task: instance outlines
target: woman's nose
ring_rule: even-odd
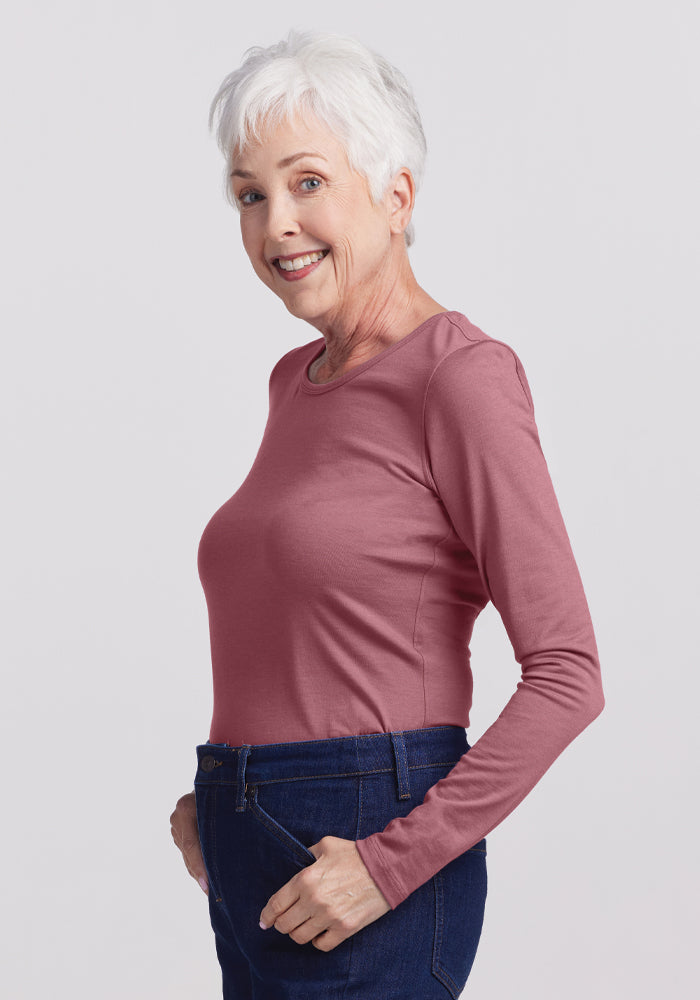
[[[300,226],[293,211],[293,206],[287,198],[279,198],[267,197],[267,237],[272,241],[297,234],[300,230]]]

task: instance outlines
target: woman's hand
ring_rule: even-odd
[[[177,802],[175,809],[170,817],[171,833],[175,843],[182,853],[185,865],[190,875],[198,881],[204,892],[208,894],[208,880],[203,860],[197,823],[195,791],[183,795]]]
[[[389,904],[367,870],[354,842],[328,835],[309,848],[317,861],[297,873],[268,900],[260,915],[261,923],[287,934],[300,945],[310,941],[321,951],[329,951],[392,908]]]

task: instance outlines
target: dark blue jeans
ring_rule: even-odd
[[[485,838],[445,866],[398,905],[326,953],[309,942],[300,946],[288,934],[259,928],[259,915],[269,898],[297,872],[317,861],[307,848],[327,834],[354,841],[382,829],[395,817],[404,816],[422,802],[429,788],[448,773],[469,748],[465,730],[453,725],[425,729],[288,743],[233,746],[208,742],[196,747],[198,762],[195,783],[198,829],[209,882],[209,912],[222,974],[224,1000],[427,1000],[460,996],[472,967],[483,924],[487,886]]]

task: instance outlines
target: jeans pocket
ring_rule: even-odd
[[[438,871],[433,878],[435,909],[435,936],[432,963],[432,973],[446,988],[453,998],[458,998],[464,989],[475,958],[483,924],[487,891],[486,838]]]
[[[292,832],[296,827],[294,811],[294,792],[290,786],[295,783],[276,782],[272,784],[250,786],[247,800],[251,814],[268,832],[274,836],[295,859],[305,865],[314,863],[317,859],[299,837]],[[284,818],[284,823],[271,814],[271,810],[278,817]],[[265,807],[260,803],[265,802]]]

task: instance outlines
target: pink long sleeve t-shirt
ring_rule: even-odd
[[[308,367],[325,349],[323,337],[287,352],[270,374],[268,418],[257,456],[241,487],[213,515],[200,538],[198,566],[209,614],[214,696],[209,740],[233,745],[309,740],[446,725],[468,728],[473,689],[469,644],[476,618],[490,600],[500,613],[522,676],[498,718],[410,813],[356,843],[361,858],[392,909],[445,865],[483,838],[520,803],[568,744],[601,712],[605,704],[595,636],[583,586],[540,444],[530,390],[521,361],[510,346],[485,334],[461,313],[449,310],[429,318],[410,334],[331,382],[317,385],[308,378]]]

